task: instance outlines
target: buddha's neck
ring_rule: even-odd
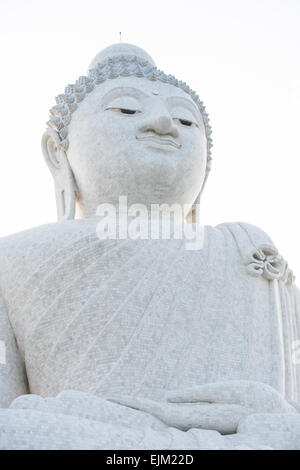
[[[176,220],[186,220],[188,223],[196,221],[196,211],[193,209],[191,204],[188,205],[175,203],[171,204],[163,203],[158,204],[156,203],[151,204],[137,203],[130,205],[127,202],[127,198],[121,195],[117,204],[107,202],[98,204],[93,201],[81,200],[77,200],[76,207],[76,219],[93,218],[106,215],[123,218],[131,218],[139,216],[140,217],[149,219],[155,219],[164,216],[168,217],[170,215]]]

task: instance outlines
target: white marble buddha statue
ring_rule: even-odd
[[[89,74],[68,87],[63,95],[59,95],[42,141],[44,155],[54,177],[59,221],[0,239],[0,339],[6,346],[6,363],[0,365],[0,449],[224,449],[249,448],[300,449],[300,366],[295,359],[295,345],[300,337],[300,298],[292,273],[269,237],[260,228],[244,223],[226,223],[215,227],[205,226],[202,250],[187,250],[185,239],[161,239],[99,238],[97,207],[105,202],[117,207],[120,197],[126,196],[128,204],[179,206],[187,218],[198,202],[210,169],[211,132],[204,106],[196,94],[184,83],[158,70],[147,53],[134,45],[118,44],[101,51],[91,64]]]

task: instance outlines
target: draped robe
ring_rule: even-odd
[[[295,357],[295,346],[300,337],[300,295],[293,282],[293,275],[286,262],[281,258],[269,237],[261,230],[251,225],[242,223],[226,223],[215,227],[205,226],[203,249],[186,251],[185,240],[99,240],[96,233],[96,219],[83,219],[44,226],[4,238],[0,240],[0,282],[2,301],[17,342],[20,355],[25,365],[30,393],[44,397],[54,397],[65,390],[73,390],[99,397],[114,393],[145,397],[160,401],[164,399],[166,390],[187,388],[207,383],[234,380],[252,380],[269,384],[289,400],[300,403],[300,370]]]

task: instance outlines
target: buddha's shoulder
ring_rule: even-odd
[[[49,224],[40,226],[11,235],[6,237],[0,238],[0,275],[8,271],[12,272],[19,272],[23,270],[27,272],[32,268],[42,264],[48,259],[55,255],[61,250],[62,256],[65,249],[69,250],[69,247],[76,249],[76,244],[81,245],[83,238],[88,243],[97,239],[97,219],[81,219]],[[210,246],[219,246],[221,250],[223,244],[227,249],[237,251],[241,253],[247,253],[255,247],[260,248],[274,245],[271,239],[264,230],[254,225],[242,222],[232,222],[228,223],[222,223],[216,226],[204,226],[205,239],[209,241]],[[165,248],[165,244],[161,244],[161,250]]]
[[[219,236],[223,236],[229,238],[234,243],[237,248],[238,256],[247,267],[248,273],[257,276],[261,276],[268,280],[274,280],[272,279],[282,280],[288,285],[292,285],[295,287],[294,283],[295,277],[289,263],[291,260],[286,260],[282,255],[278,248],[268,234],[260,228],[252,224],[241,222],[224,223],[214,227],[214,230],[219,233]],[[296,287],[298,297],[300,302],[300,293]]]
[[[49,257],[58,250],[62,250],[66,247],[71,245],[84,238],[97,239],[97,219],[79,219],[43,225],[8,236],[0,238],[0,265],[5,259],[11,265],[16,259],[19,263],[20,260],[41,258],[45,256]],[[225,238],[230,238],[236,242],[239,246],[244,245],[274,245],[268,234],[260,228],[254,225],[243,222],[227,222],[212,226],[204,226],[204,232],[206,237],[213,242],[221,241]]]
[[[226,236],[232,238],[236,242],[239,247],[242,246],[246,247],[250,245],[258,248],[262,246],[266,246],[275,247],[274,243],[272,239],[268,233],[263,229],[255,225],[249,223],[243,222],[225,222],[211,228],[211,233],[215,232],[217,234],[222,237]]]
[[[210,251],[221,252],[224,260],[231,258],[231,261],[244,264],[254,259],[264,259],[271,256],[277,256],[281,258],[277,248],[272,239],[266,231],[255,225],[243,222],[225,222],[214,226],[205,226],[205,234],[206,246],[210,248]]]
[[[43,257],[48,257],[69,244],[84,237],[91,236],[96,236],[96,222],[92,219],[84,219],[80,220],[73,220],[56,223],[52,223],[40,226],[0,238],[0,270],[8,266],[12,267],[16,262],[19,267],[22,262],[27,264],[31,260],[32,264],[43,261]]]

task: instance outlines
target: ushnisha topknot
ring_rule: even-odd
[[[73,84],[69,84],[65,89],[65,93],[61,94],[56,97],[56,105],[50,109],[50,119],[46,124],[57,131],[61,140],[60,145],[66,152],[69,146],[68,135],[68,126],[70,123],[72,114],[75,112],[79,104],[85,97],[89,93],[98,85],[109,79],[114,79],[120,77],[128,77],[130,76],[143,77],[153,81],[160,81],[164,83],[168,83],[181,89],[188,94],[189,94],[198,107],[202,116],[204,124],[207,141],[207,172],[211,167],[211,155],[212,141],[211,136],[212,130],[209,122],[209,118],[204,105],[197,94],[184,82],[180,81],[171,75],[167,75],[150,62],[136,55],[114,55],[103,60],[90,70],[87,76],[82,76]]]

